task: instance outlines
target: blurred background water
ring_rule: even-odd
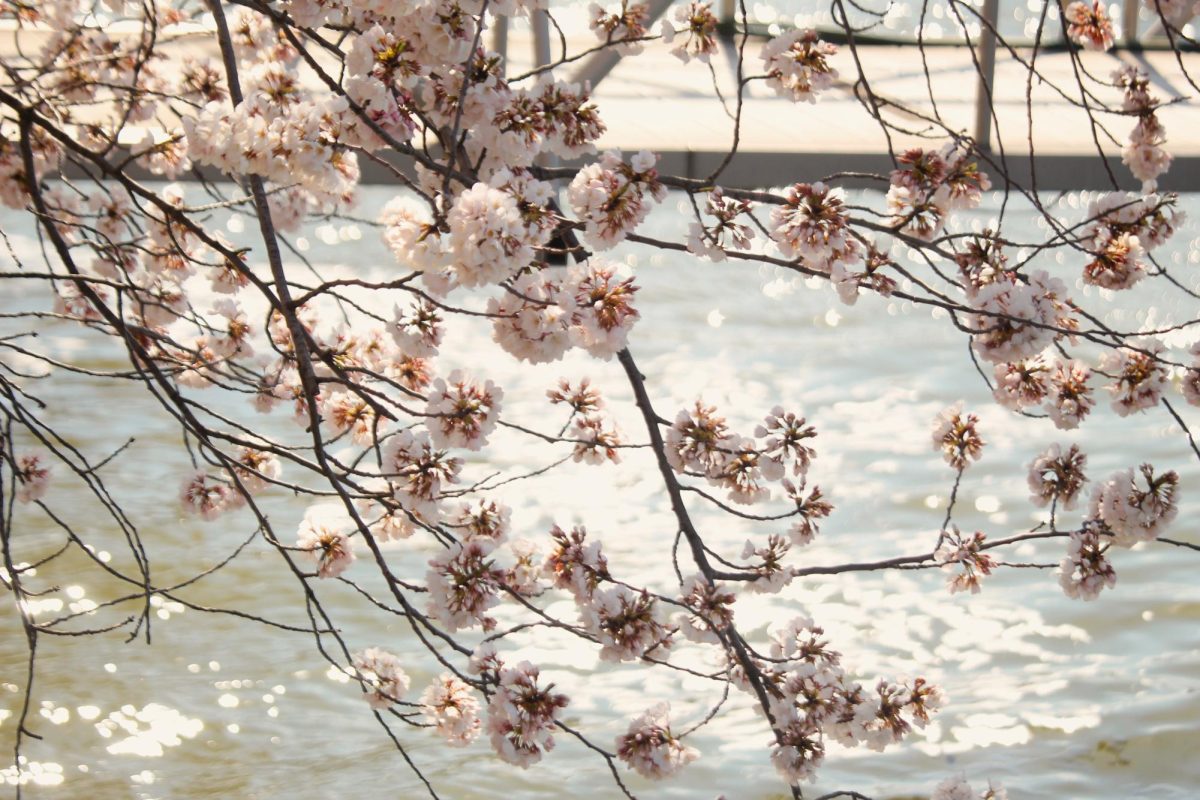
[[[1194,798],[1200,790],[1200,594],[1196,553],[1159,545],[1114,554],[1119,584],[1091,604],[1067,599],[1050,570],[1001,569],[976,596],[949,596],[939,570],[805,578],[776,595],[742,597],[737,614],[753,639],[799,612],[813,616],[859,679],[923,675],[945,687],[950,702],[929,728],[882,754],[832,747],[813,793],[852,788],[878,799],[923,796],[950,773],[1004,782],[1015,800]],[[847,308],[829,291],[775,269],[623,247],[613,253],[642,287],[637,302],[643,316],[630,341],[658,412],[667,418],[699,397],[722,408],[745,433],[776,403],[806,415],[820,433],[812,476],[837,506],[814,545],[791,556],[800,567],[928,552],[936,538],[954,476],[928,444],[933,415],[959,399],[980,416],[987,448],[963,480],[954,521],[995,538],[1036,526],[1045,516],[1027,501],[1026,465],[1051,442],[1082,445],[1093,481],[1145,461],[1181,473],[1182,508],[1171,535],[1195,542],[1200,472],[1175,423],[1160,409],[1121,420],[1108,409],[1105,394],[1081,431],[1063,432],[997,407],[971,364],[966,339],[939,314],[903,301],[868,297]],[[152,646],[117,634],[85,639],[41,637],[31,727],[44,738],[25,743],[21,777],[31,798],[333,798],[350,794],[420,797],[424,791],[371,716],[356,687],[318,656],[311,634],[269,629],[224,613],[206,613],[155,597]],[[135,440],[102,474],[138,528],[160,586],[187,578],[230,555],[255,529],[244,514],[205,523],[182,515],[175,495],[189,469],[176,428],[141,386],[57,370],[51,380],[26,383],[49,407],[45,417],[94,459]],[[629,450],[620,466],[565,465],[544,479],[514,482],[493,494],[513,507],[514,534],[546,544],[549,525],[582,523],[603,540],[614,575],[671,593],[670,551],[675,526],[647,455]],[[670,698],[677,730],[697,722],[720,697],[719,687],[665,670],[601,664],[594,653],[543,631],[518,636],[501,651],[534,660],[572,701],[565,718],[605,746],[657,699]],[[401,741],[445,798],[619,797],[604,762],[565,735],[543,762],[524,772],[494,759],[484,739],[465,749],[446,749],[427,731],[400,728]],[[627,440],[646,438],[618,365],[575,357],[536,369],[521,366],[491,343],[489,325],[471,319],[455,325],[436,364],[439,375],[459,366],[505,387],[505,418],[548,431],[560,425],[543,396],[559,377],[589,376],[606,394]],[[736,697],[722,717],[689,738],[703,755],[672,782],[657,785],[626,776],[639,797],[767,800],[783,789],[766,756],[770,733],[748,704]],[[259,539],[220,572],[179,593],[197,605],[248,610],[291,625],[307,626],[302,591],[273,549]],[[326,580],[316,587],[352,650],[377,645],[401,654],[416,694],[437,671],[401,620],[382,614],[347,587]],[[401,274],[372,227],[336,220],[315,224],[293,242],[327,276]],[[73,552],[25,580],[49,591],[35,603],[40,620],[87,610],[128,590]],[[1196,318],[1196,303],[1150,279],[1108,308],[1106,322],[1129,331]],[[28,655],[10,596],[0,599],[0,741],[11,745]],[[75,483],[58,479],[47,500],[114,564],[133,571],[125,541]],[[91,368],[117,369],[121,357],[105,340],[74,325],[47,323],[31,347]],[[468,457],[467,479],[547,465],[566,452],[498,432],[488,455]],[[694,501],[699,528],[726,557],[782,528],[735,520]],[[191,395],[281,441],[304,441],[284,408],[267,417],[211,391]],[[31,562],[61,545],[63,535],[36,513],[19,507],[14,521],[17,558]],[[1198,230],[1190,224],[1158,254],[1187,287],[1200,289]],[[394,571],[419,581],[436,545],[417,536],[387,550]],[[39,246],[28,218],[5,210],[0,225],[25,267],[38,265]],[[263,503],[285,543],[309,504],[278,490]],[[673,195],[647,222],[644,233],[678,238],[686,225],[686,201]],[[1037,241],[1047,234],[1032,210],[1010,205],[1003,228],[1011,239]],[[48,296],[6,279],[0,311],[50,307]],[[1012,560],[1058,563],[1062,542],[1039,542],[1017,548]],[[255,244],[248,220],[219,213],[210,220],[238,244]],[[1082,265],[1073,257],[1034,262],[1075,286]],[[1083,218],[1089,197],[1044,198],[1067,220]],[[137,609],[128,603],[81,617],[79,625],[113,624]],[[365,188],[358,214],[372,219],[392,191]],[[993,196],[963,227],[993,224],[999,201]],[[397,299],[377,292],[363,301],[386,314]],[[566,595],[551,599],[550,612],[576,618]],[[362,561],[347,574],[376,589]],[[1081,287],[1084,302],[1104,305],[1107,295]],[[1182,348],[1196,335],[1186,330],[1167,342]],[[879,206],[881,196],[862,193],[853,199]],[[1183,199],[1196,219],[1200,195]],[[1181,412],[1195,426],[1200,415],[1186,405]]]

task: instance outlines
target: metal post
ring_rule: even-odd
[[[492,49],[500,58],[500,67],[501,77],[505,76],[507,69],[508,37],[508,26],[509,20],[507,16],[492,15],[490,19],[492,27]]]
[[[736,9],[736,0],[722,0],[720,8],[719,24],[722,30],[728,32],[731,36],[734,30]]]
[[[533,52],[535,67],[541,67],[551,63],[551,51],[549,29],[549,18],[548,13],[544,8],[534,11],[532,18],[533,38]]]
[[[1124,46],[1131,47],[1137,43],[1137,36],[1138,14],[1140,4],[1140,0],[1124,0],[1123,7],[1123,23],[1122,21]]]
[[[991,108],[995,73],[996,39],[995,29],[997,25],[999,0],[985,0],[983,11],[985,24],[981,26],[981,37],[978,56],[979,68],[976,103],[975,136],[976,145],[981,152],[988,152],[991,148],[992,113]]]
[[[539,68],[551,64],[550,25],[548,11],[544,9],[534,10],[531,20],[533,32],[533,47],[534,65]],[[539,154],[535,160],[536,165],[547,167],[557,166],[558,160],[556,156],[548,152],[544,152]]]

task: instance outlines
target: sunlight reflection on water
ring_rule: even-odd
[[[1047,570],[1000,570],[976,597],[949,596],[937,571],[815,576],[798,581],[780,596],[745,595],[738,614],[753,637],[803,611],[819,622],[860,680],[922,674],[946,688],[950,704],[924,733],[883,754],[832,747],[818,788],[854,788],[880,798],[927,791],[948,773],[996,777],[1022,798],[1190,798],[1200,783],[1200,696],[1199,593],[1188,556],[1160,547],[1119,554],[1119,586],[1091,605],[1068,601]],[[932,416],[959,397],[980,415],[989,448],[963,481],[956,518],[959,526],[1004,536],[1043,519],[1027,502],[1025,464],[1051,441],[1086,441],[995,407],[971,368],[961,334],[910,303],[864,298],[852,308],[780,272],[657,255],[635,259],[643,318],[630,344],[665,417],[699,397],[730,409],[734,428],[746,428],[778,401],[805,414],[820,432],[812,479],[830,492],[837,510],[813,545],[795,556],[801,567],[925,551],[941,523],[952,477],[928,447]],[[346,788],[416,797],[419,786],[387,743],[344,673],[328,666],[313,652],[311,636],[262,629],[154,596],[154,645],[123,644],[119,635],[93,641],[46,641],[41,646],[35,724],[46,740],[28,743],[29,761],[0,775],[40,787],[47,797],[329,797]],[[183,578],[229,554],[253,527],[244,516],[206,525],[179,516],[174,489],[186,469],[173,431],[135,387],[108,384],[103,402],[77,402],[92,391],[86,378],[62,374],[38,390],[61,411],[55,421],[97,454],[138,437],[108,479],[142,529],[160,582]],[[670,510],[656,490],[650,457],[632,450],[617,468],[568,464],[546,481],[511,483],[504,491],[518,536],[541,539],[550,525],[583,522],[602,539],[615,574],[669,591]],[[512,656],[530,658],[573,699],[567,716],[607,745],[636,713],[661,697],[673,697],[673,715],[685,725],[702,718],[721,693],[711,682],[633,665],[614,669],[571,637],[541,630],[512,638]],[[604,765],[565,736],[545,762],[524,773],[488,757],[486,741],[460,751],[441,747],[422,731],[401,730],[406,748],[450,798],[492,797],[499,785],[512,797],[604,796],[610,785]],[[780,790],[766,759],[767,728],[747,705],[736,702],[719,722],[696,733],[692,742],[705,755],[670,785],[630,784],[645,797],[768,797]],[[530,425],[546,424],[543,392],[561,375],[589,374],[608,394],[621,428],[635,440],[640,429],[617,365],[575,359],[527,370],[493,348],[488,330],[471,321],[460,327],[474,335],[465,345],[450,336],[437,367],[468,366],[506,387],[506,416]],[[1178,445],[1169,421],[1150,414],[1124,420],[1101,409],[1086,431],[1093,479],[1146,459],[1180,471],[1184,496],[1177,536],[1193,537],[1199,472]],[[185,597],[199,606],[247,608],[292,625],[307,624],[295,584],[266,545],[250,549],[217,577],[200,582]],[[103,607],[122,593],[84,559],[73,556],[51,576],[61,590],[29,602],[41,620],[81,611],[83,624],[113,623],[132,606]],[[353,648],[379,645],[410,654],[414,691],[440,670],[416,655],[404,623],[381,617],[345,586],[320,585]],[[309,256],[341,273],[393,269],[370,230],[331,227],[311,234]],[[10,737],[26,658],[14,613],[3,615],[1,732]],[[491,460],[467,459],[473,476],[552,462],[560,453],[500,431]],[[697,521],[714,547],[730,554],[764,530],[697,505]],[[1155,304],[1143,292],[1111,315],[1130,324],[1160,324],[1196,315],[1188,304]],[[417,538],[386,546],[395,570],[419,578],[435,546]],[[110,562],[131,568],[117,534],[76,509],[75,517]],[[61,358],[95,358],[93,338],[59,327],[42,339]],[[299,436],[284,415],[260,417],[229,404],[219,407],[284,440]],[[278,530],[290,533],[306,506],[278,494],[266,504]],[[18,254],[37,254],[27,224],[0,216]],[[650,235],[676,235],[683,223],[665,211],[648,222]],[[1021,559],[1057,562],[1059,546],[1037,544],[1018,554]],[[1180,232],[1168,257],[1192,258],[1191,229]],[[32,521],[18,533],[23,543],[56,534]],[[676,657],[717,668],[705,653],[682,644]],[[58,486],[52,502],[69,509],[75,496]],[[551,599],[551,610],[573,619],[573,604]],[[383,203],[383,189],[364,191],[368,209]],[[514,610],[500,609],[501,626],[521,618]]]

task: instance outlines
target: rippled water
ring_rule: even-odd
[[[1117,554],[1118,587],[1091,604],[1065,599],[1050,570],[1000,570],[976,597],[948,596],[942,575],[930,571],[806,578],[777,595],[739,599],[739,616],[754,637],[800,610],[814,616],[860,679],[922,674],[944,686],[951,702],[929,729],[885,753],[831,750],[815,792],[850,787],[879,799],[924,795],[948,773],[1001,780],[1015,798],[1194,798],[1200,790],[1200,598],[1195,553],[1156,545]],[[802,567],[927,552],[940,525],[953,476],[926,442],[932,416],[958,398],[979,413],[988,448],[963,482],[955,521],[995,537],[1030,528],[1042,518],[1026,500],[1025,465],[1050,442],[1082,443],[1093,479],[1146,460],[1180,471],[1183,505],[1172,535],[1195,542],[1200,472],[1165,412],[1120,419],[1102,406],[1080,432],[1058,432],[1046,421],[1019,419],[993,404],[969,361],[966,339],[941,318],[903,302],[864,297],[854,308],[771,269],[626,250],[620,252],[640,282],[643,319],[630,342],[659,413],[666,416],[700,396],[731,411],[735,428],[747,428],[776,402],[803,412],[820,432],[812,475],[838,506],[815,544],[795,556]],[[355,794],[418,798],[423,790],[367,711],[357,689],[316,654],[311,637],[155,599],[151,645],[115,634],[87,639],[41,637],[32,729],[44,739],[26,743],[22,775],[32,798],[327,798]],[[235,515],[208,524],[182,517],[174,495],[188,468],[174,428],[140,387],[60,372],[29,388],[49,405],[48,419],[94,456],[136,440],[103,474],[139,528],[159,585],[186,578],[231,554],[254,530],[249,519]],[[614,574],[670,591],[669,557],[674,524],[645,454],[633,450],[618,467],[565,466],[550,480],[513,482],[497,495],[512,506],[515,535],[542,540],[551,523],[582,523],[603,538]],[[601,665],[593,652],[542,632],[515,640],[572,699],[566,718],[607,746],[632,716],[660,697],[671,698],[677,728],[696,722],[720,696],[711,684],[655,669]],[[602,761],[565,736],[542,763],[525,772],[491,758],[485,742],[451,751],[422,731],[404,729],[401,742],[446,798],[618,797]],[[740,699],[723,718],[691,737],[703,756],[671,784],[628,781],[639,797],[773,798],[782,788],[767,760],[768,731]],[[519,368],[472,322],[442,350],[438,370],[462,366],[504,385],[506,418],[549,428],[543,392],[560,376],[590,375],[608,394],[629,439],[644,436],[617,365],[575,359],[538,369]],[[258,540],[222,571],[180,593],[196,605],[250,610],[289,625],[307,625],[301,592],[274,550]],[[318,585],[352,649],[378,645],[404,654],[415,692],[435,673],[400,620],[381,616],[345,586]],[[128,592],[74,552],[26,582],[55,589],[36,601],[43,620]],[[306,254],[331,272],[382,275],[395,268],[370,228],[338,224],[306,232]],[[11,744],[27,658],[18,618],[6,596],[0,619],[0,740]],[[115,563],[131,570],[127,545],[67,481],[61,481],[49,500]],[[1195,302],[1158,300],[1149,286],[1124,299],[1109,321],[1133,329],[1196,317]],[[48,324],[36,346],[90,367],[116,367],[117,358],[79,327]],[[562,454],[500,437],[490,460],[469,462],[471,477],[547,464]],[[733,556],[744,539],[772,532],[695,506],[698,523],[712,545]],[[19,558],[32,562],[61,544],[61,533],[20,508],[15,523]],[[227,400],[203,397],[274,437],[297,442],[303,434],[280,413],[264,418]],[[1180,232],[1165,256],[1187,286],[1197,287],[1197,228]],[[388,551],[396,572],[419,578],[434,546],[416,536]],[[306,503],[277,493],[264,506],[285,536],[304,514]],[[18,254],[37,264],[29,223],[7,211],[0,222]],[[651,234],[676,235],[683,224],[672,199],[647,224]],[[1037,543],[1018,549],[1014,559],[1052,563],[1061,559],[1060,543]],[[0,310],[50,305],[6,280]],[[128,603],[81,618],[78,625],[111,625],[137,609]],[[1032,215],[1010,210],[1009,235],[1040,236]],[[364,215],[379,207],[388,192],[377,187],[364,191]],[[1079,265],[1048,263],[1043,266],[1073,282]],[[1075,197],[1059,207],[1075,220],[1083,213]],[[234,221],[229,236],[248,245],[254,240]],[[564,597],[550,609],[572,619],[575,611]]]

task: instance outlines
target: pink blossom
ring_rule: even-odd
[[[445,625],[450,632],[479,625],[486,631],[494,628],[496,621],[485,613],[500,602],[498,595],[505,576],[490,556],[495,545],[490,540],[476,538],[453,544],[441,554],[430,560],[426,578],[429,594],[427,613]]]
[[[528,539],[516,539],[509,544],[509,550],[514,559],[514,564],[506,570],[504,581],[508,589],[525,597],[532,597],[540,595],[543,589],[540,579],[543,573],[543,564],[537,543]]]
[[[683,636],[693,642],[717,643],[733,621],[732,605],[736,600],[736,595],[721,584],[711,582],[697,573],[683,582],[681,601],[689,610],[675,616],[675,622]]]
[[[408,355],[401,355],[385,365],[384,374],[390,379],[395,381],[408,390],[418,392],[424,389],[431,380],[429,360],[425,358]]]
[[[771,745],[770,758],[777,772],[790,784],[815,780],[816,769],[823,763],[825,752],[823,738],[817,724],[806,716],[782,711],[786,706],[776,702],[772,707],[777,738]]]
[[[789,98],[795,102],[815,102],[818,94],[831,86],[839,73],[828,64],[828,58],[837,53],[837,46],[819,40],[816,31],[795,29],[773,39],[763,46],[762,58],[767,77],[767,84],[780,96]]]
[[[1114,235],[1103,232],[1095,240],[1094,258],[1084,268],[1084,282],[1112,290],[1128,289],[1144,276],[1146,268],[1142,260],[1144,252],[1137,237],[1127,232]]]
[[[753,560],[746,570],[759,576],[746,585],[749,590],[756,593],[777,593],[790,583],[795,576],[794,570],[784,566],[782,562],[790,548],[790,544],[781,536],[771,535],[764,546],[756,547],[749,539],[745,542],[741,555],[742,560]]]
[[[537,106],[545,126],[545,149],[563,158],[572,159],[595,151],[595,142],[607,129],[599,115],[597,107],[590,97],[590,87],[562,82],[545,81],[541,85],[537,98]]]
[[[507,538],[511,530],[511,509],[503,503],[478,499],[471,502],[462,502],[457,513],[448,520],[448,525],[457,530],[461,540],[473,540],[478,539],[488,541],[495,545],[503,543]]]
[[[632,303],[638,290],[632,278],[620,279],[615,268],[596,259],[590,259],[586,264],[573,267],[568,275],[574,300],[571,333],[574,341],[595,357],[607,359],[625,347],[630,332],[641,316]]]
[[[1089,516],[1104,523],[1113,535],[1113,542],[1119,546],[1128,547],[1140,541],[1154,540],[1173,521],[1178,512],[1176,496],[1179,480],[1177,472],[1168,471],[1156,476],[1152,465],[1144,464],[1137,469],[1145,486],[1139,486],[1133,469],[1115,473],[1105,481],[1097,484],[1092,493],[1089,509]]]
[[[398,701],[409,688],[410,681],[408,676],[401,667],[399,658],[393,654],[378,648],[369,648],[353,656],[353,666],[365,688],[365,698],[372,709],[385,710]]]
[[[609,588],[595,590],[580,604],[581,622],[589,632],[596,636],[601,645],[600,658],[607,661],[625,661],[638,660],[648,652],[655,651],[660,653],[671,646],[672,630],[666,627],[659,618],[656,601],[646,592],[637,593],[623,585],[615,585]]]
[[[605,404],[600,392],[591,385],[590,379],[585,377],[574,387],[567,379],[561,379],[556,388],[547,391],[547,396],[552,404],[566,404],[570,406],[573,414],[590,414],[603,408]]]
[[[930,800],[1007,800],[1008,796],[1006,790],[999,784],[989,781],[988,788],[978,795],[963,776],[956,776],[948,779],[940,783],[931,795]]]
[[[849,220],[844,206],[844,192],[840,189],[832,189],[821,182],[813,184],[795,184],[788,191],[785,204],[772,208],[770,216],[771,224],[770,235],[786,258],[798,258],[804,265],[816,270],[829,271],[834,262],[855,263],[861,258],[859,241],[850,234]]]
[[[554,747],[553,733],[559,713],[568,703],[567,696],[552,691],[553,683],[543,688],[538,685],[539,669],[526,661],[522,661],[514,668],[499,669],[498,684],[489,704],[487,725],[493,748],[504,761],[526,768],[541,759],[543,754]]]
[[[352,391],[335,391],[326,396],[321,396],[320,405],[322,419],[332,436],[336,437],[349,432],[354,443],[363,446],[369,446],[377,441],[386,428],[388,420],[377,417],[375,410],[360,393]]]
[[[542,569],[543,575],[553,581],[554,587],[571,591],[579,604],[587,603],[602,579],[608,578],[607,560],[601,551],[600,541],[586,542],[586,529],[576,525],[569,534],[555,524],[549,532],[555,547],[547,557]]]
[[[278,458],[270,452],[249,447],[243,447],[239,449],[234,471],[243,488],[252,494],[260,492],[267,488],[270,483],[278,479],[283,471]]]
[[[442,318],[435,305],[427,301],[419,301],[413,303],[407,310],[403,310],[397,305],[394,309],[394,320],[388,329],[394,340],[397,347],[404,355],[412,357],[429,357],[435,355],[443,337]]]
[[[1068,5],[1064,12],[1064,17],[1068,24],[1067,35],[1076,44],[1088,50],[1106,51],[1113,47],[1113,28],[1104,5],[1100,0],[1089,3],[1077,0]]]
[[[648,213],[652,202],[662,202],[667,191],[658,180],[658,174],[654,166],[658,158],[647,151],[638,152],[627,165],[616,151],[607,151],[600,160],[581,169],[568,188],[568,198],[575,212],[585,224],[584,239],[591,246],[599,250],[609,249],[619,243],[643,221]]]
[[[234,300],[225,299],[215,303],[212,312],[223,320],[226,335],[211,342],[211,346],[215,353],[225,359],[253,357],[254,350],[250,342],[254,329],[245,312]],[[219,319],[216,324],[222,324]]]
[[[941,782],[935,789],[929,800],[978,800],[977,796],[964,776],[956,776]]]
[[[381,212],[380,221],[385,225],[383,239],[400,265],[408,269],[429,273],[435,273],[450,261],[448,238],[434,223],[428,208],[402,196],[388,203]]]
[[[528,226],[523,218],[516,197],[490,184],[479,182],[458,196],[446,217],[450,232],[448,241],[456,280],[460,285],[471,287],[497,283],[510,277],[530,264],[535,256],[534,247],[544,243],[548,237],[541,228]]]
[[[1110,545],[1101,532],[1104,526],[1095,522],[1087,522],[1081,530],[1072,532],[1068,541],[1067,552],[1059,567],[1059,584],[1067,596],[1088,601],[1095,600],[1103,589],[1115,587],[1116,575],[1106,555]]]
[[[305,517],[299,528],[297,538],[297,548],[301,549],[316,566],[318,578],[333,578],[343,573],[356,558],[350,538],[347,534],[326,523],[320,522],[312,517]]]
[[[993,395],[999,404],[1009,409],[1016,410],[1038,405],[1044,401],[1048,393],[1047,374],[1049,366],[1043,356],[1039,355],[1021,361],[1009,363],[1003,362],[997,363],[994,369],[996,385]]]
[[[575,441],[572,458],[576,462],[584,462],[595,465],[607,462],[617,463],[621,461],[618,448],[622,442],[620,435],[614,427],[606,427],[606,421],[600,416],[591,415],[576,418],[571,431],[571,436]]]
[[[973,346],[982,358],[994,363],[1019,361],[1036,355],[1062,335],[1062,331],[1075,328],[1064,301],[1067,296],[1065,284],[1041,270],[1029,273],[1027,279],[1019,279],[1007,273],[980,287],[971,299],[971,305],[980,313],[967,315],[968,324],[978,332],[972,338]]]
[[[725,199],[722,188],[717,186],[708,194],[705,207],[705,214],[716,219],[715,223],[708,225],[698,222],[690,223],[687,244],[689,252],[706,257],[715,262],[724,261],[726,257],[725,247],[745,251],[750,249],[754,233],[750,226],[736,221],[738,217],[751,211],[750,201]]]
[[[699,756],[699,751],[682,743],[671,731],[669,721],[669,703],[660,702],[637,717],[630,723],[627,733],[616,738],[616,756],[626,763],[635,771],[644,777],[659,780],[670,777]]]
[[[41,499],[48,489],[52,473],[47,454],[40,452],[21,454],[15,458],[14,470],[17,481],[16,497],[19,502],[28,503]]]
[[[377,502],[373,499],[362,499],[356,502],[359,513],[367,527],[368,531],[376,541],[383,542],[406,539],[412,536],[416,528],[415,523],[408,513],[401,507],[389,502]]]
[[[814,486],[807,496],[803,495],[806,484],[802,481],[798,487],[785,477],[782,482],[786,495],[795,505],[796,520],[789,528],[788,535],[794,545],[804,546],[812,542],[819,531],[819,521],[832,514],[833,506],[825,498],[819,486]]]
[[[544,269],[537,272],[525,273],[513,280],[510,291],[488,302],[487,311],[494,316],[492,338],[506,351],[515,357],[530,363],[545,363],[560,359],[573,344],[576,337],[572,329],[576,308],[575,294],[570,283],[559,270]]]
[[[1087,384],[1092,372],[1084,365],[1076,361],[1056,363],[1049,379],[1049,388],[1044,408],[1057,428],[1067,430],[1076,428],[1088,414],[1094,405],[1091,388]]]
[[[361,35],[352,38],[345,62],[349,75],[370,76],[384,85],[411,89],[428,69],[419,61],[412,44],[394,30],[389,31],[377,24]]]
[[[790,464],[792,475],[803,476],[807,471],[816,452],[805,443],[816,437],[817,433],[814,427],[808,424],[805,418],[794,413],[785,411],[782,406],[774,406],[762,424],[755,429],[755,437],[765,439],[761,453],[768,456],[786,466]]]
[[[470,686],[453,674],[443,673],[430,684],[421,695],[420,702],[426,722],[434,727],[450,746],[461,747],[468,745],[478,737],[482,727],[479,715],[480,704]]]
[[[711,3],[691,1],[686,5],[676,5],[673,23],[669,18],[663,21],[661,31],[663,43],[675,45],[669,51],[686,64],[693,57],[701,62],[708,63],[712,54],[718,51],[717,34],[718,21],[711,9]]]
[[[675,472],[696,471],[706,475],[720,469],[726,459],[723,451],[729,444],[730,434],[724,417],[718,415],[715,407],[704,405],[697,399],[693,411],[681,410],[665,435],[666,456]]]
[[[935,419],[932,434],[933,449],[941,451],[947,463],[956,469],[962,470],[969,466],[971,461],[979,461],[985,442],[977,431],[978,418],[973,414],[963,414],[960,403],[943,410]]]
[[[180,491],[180,500],[185,510],[198,515],[207,522],[216,518],[229,508],[232,502],[232,494],[228,485],[212,478],[203,470],[199,470],[191,477],[185,480]]]
[[[1029,466],[1028,484],[1032,493],[1031,500],[1036,506],[1043,507],[1053,502],[1068,510],[1074,507],[1079,494],[1087,480],[1084,470],[1088,459],[1079,449],[1077,445],[1072,444],[1065,455],[1058,444],[1052,444],[1047,450],[1037,456]]]
[[[982,578],[990,575],[996,564],[995,559],[981,551],[986,536],[982,533],[976,532],[968,537],[964,537],[955,526],[951,530],[942,532],[941,542],[934,554],[934,560],[952,573],[948,580],[948,587],[951,595],[962,591],[969,591],[973,594],[980,592]]]
[[[1118,415],[1124,416],[1153,407],[1158,404],[1167,381],[1167,372],[1156,356],[1165,348],[1155,340],[1132,341],[1131,346],[1105,352],[1101,358],[1100,370],[1116,377],[1116,382],[1107,387],[1113,397],[1112,406]]]
[[[1162,147],[1166,142],[1166,132],[1155,112],[1161,101],[1149,93],[1149,77],[1133,65],[1126,65],[1113,73],[1114,85],[1124,90],[1124,110],[1137,114],[1138,120],[1122,150],[1122,160],[1129,167],[1132,174],[1152,189],[1155,179],[1169,169],[1173,157]]]
[[[620,9],[610,13],[597,3],[591,3],[588,8],[590,20],[589,27],[602,42],[615,44],[614,49],[623,55],[636,55],[642,52],[643,46],[639,40],[647,35],[646,25],[649,21],[648,8],[645,4],[621,0]]]
[[[890,224],[911,236],[928,241],[939,234],[952,209],[973,208],[979,204],[983,192],[991,186],[988,176],[978,169],[978,164],[967,159],[967,154],[952,143],[947,145],[939,152],[911,149],[899,157],[901,167],[891,173],[887,203],[891,215]]]
[[[496,423],[503,391],[489,380],[481,384],[466,377],[462,371],[454,370],[446,379],[438,378],[430,384],[425,411],[430,438],[434,445],[440,447],[460,447],[475,451],[481,450]]]

